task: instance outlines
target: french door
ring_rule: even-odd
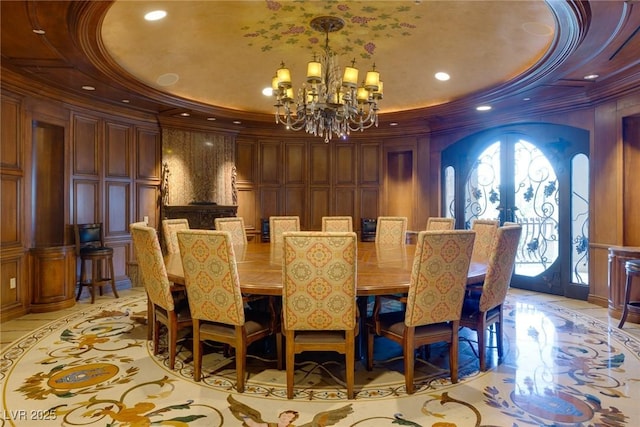
[[[517,256],[512,286],[520,288],[584,299],[588,296],[588,188],[589,168],[588,155],[589,139],[588,132],[572,127],[548,124],[526,124],[488,130],[468,137],[448,147],[443,153],[442,159],[444,216],[455,217],[457,228],[470,228],[474,219],[498,219],[501,224],[507,221],[521,223],[523,230]]]

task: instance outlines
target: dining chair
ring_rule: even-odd
[[[235,349],[236,374],[237,379],[236,390],[241,393],[244,391],[247,347],[252,343],[275,333],[277,325],[275,311],[272,304],[270,313],[254,310],[245,311],[245,300],[241,292],[231,232],[227,231],[211,230],[179,230],[177,236],[183,265],[185,284],[192,319],[193,341],[194,381],[200,381],[202,373],[202,342],[209,340],[225,344]],[[277,342],[278,367],[280,364],[280,346]]]
[[[188,220],[185,218],[180,218],[176,219],[166,219],[162,220],[162,228],[165,246],[167,254],[174,254],[179,253],[179,249],[177,241],[176,232],[180,230],[184,230],[190,228]]]
[[[357,235],[353,232],[284,232],[283,237],[283,287],[282,304],[283,332],[285,336],[287,398],[292,399],[294,394],[294,369],[295,355],[307,351],[337,352],[345,355],[345,374],[348,399],[354,399],[355,353],[355,338],[358,330],[356,296],[356,279]]]
[[[471,229],[476,232],[476,236],[471,261],[473,262],[487,264],[491,256],[495,242],[495,235],[499,224],[499,220],[479,219],[475,219],[472,223]]]
[[[383,296],[376,296],[372,316],[367,323],[368,328],[367,351],[367,370],[373,370],[374,336],[384,337],[401,345],[403,349],[404,371],[407,394],[415,393],[414,376],[415,350],[423,346],[438,342],[445,342],[449,344],[449,365],[452,384],[458,382],[458,330],[475,232],[470,230],[444,230],[440,231],[420,231],[418,236],[408,294],[405,298],[393,295]],[[405,311],[381,312],[386,300],[398,300],[406,304]]]
[[[404,244],[406,241],[407,221],[407,217],[386,216],[382,216],[377,218],[375,242],[379,244],[390,244],[395,245]]]
[[[215,230],[228,231],[231,233],[233,245],[242,245],[247,244],[247,237],[244,224],[244,221],[242,217],[222,217],[214,219]]]
[[[270,242],[275,243],[282,243],[282,233],[289,231],[300,231],[300,221],[298,216],[271,216],[269,219]]]
[[[178,331],[191,327],[191,318],[186,298],[173,298],[172,285],[168,278],[162,252],[156,230],[151,227],[139,225],[130,227],[136,257],[138,264],[140,278],[145,288],[150,305],[151,314],[148,319],[148,327],[152,328],[154,354],[159,354],[160,325],[163,324],[167,329],[169,357],[169,368],[174,370],[175,364]]]
[[[327,232],[349,232],[353,231],[352,218],[351,216],[322,216],[322,231]]]
[[[114,296],[118,299],[118,294],[116,289],[113,259],[114,250],[110,247],[105,246],[102,223],[92,223],[88,224],[74,224],[76,256],[80,258],[80,278],[78,282],[78,289],[76,301],[80,298],[83,288],[88,287],[90,291],[92,305],[95,301],[95,292],[97,287],[100,295],[103,295],[103,286],[110,285]],[[91,267],[91,275],[87,270],[87,262]]]
[[[498,228],[496,232],[496,242],[490,257],[485,278],[483,284],[467,287],[468,291],[465,297],[461,317],[460,326],[474,329],[477,333],[479,362],[481,372],[486,370],[486,344],[485,335],[489,326],[496,325],[496,341],[499,360],[503,357],[503,306],[509,287],[515,265],[515,261],[522,230],[521,225],[507,225]]]
[[[435,217],[429,217],[427,221],[426,230],[453,230],[455,227],[455,218]]]

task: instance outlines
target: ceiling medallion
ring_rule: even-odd
[[[334,136],[344,139],[353,131],[362,131],[374,125],[378,127],[378,102],[383,96],[383,85],[373,63],[372,70],[367,72],[366,77],[358,88],[358,70],[355,66],[355,58],[350,66],[345,67],[342,74],[338,64],[337,55],[329,48],[329,33],[338,31],[344,27],[344,20],[330,16],[321,16],[313,19],[310,23],[311,28],[326,33],[326,42],[319,58],[314,54],[313,60],[308,63],[306,83],[299,88],[295,97],[291,82],[291,75],[283,61],[272,80],[272,90],[276,100],[275,104],[276,110],[275,115],[276,123],[283,123],[287,129],[297,131],[302,130],[315,136],[323,137],[325,142],[329,142]]]

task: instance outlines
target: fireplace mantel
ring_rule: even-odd
[[[168,219],[185,218],[188,220],[190,228],[197,229],[214,229],[214,219],[220,217],[235,217],[237,213],[237,206],[228,205],[206,204],[194,204],[181,206],[173,205],[167,205],[163,206],[163,217]]]

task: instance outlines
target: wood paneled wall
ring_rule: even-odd
[[[0,250],[0,307],[2,321],[33,311],[50,311],[73,304],[75,281],[73,223],[100,222],[104,223],[105,243],[114,248],[114,263],[118,284],[128,285],[127,264],[133,257],[128,224],[148,216],[151,225],[158,225],[161,154],[160,129],[153,117],[133,119],[120,111],[99,108],[91,109],[18,91],[12,92],[3,87],[1,111],[2,141],[0,155],[0,199],[2,207],[0,222],[1,245]]]

